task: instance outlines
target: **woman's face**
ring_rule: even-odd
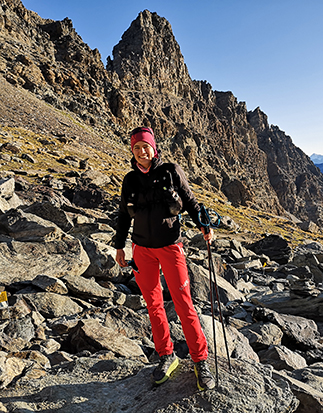
[[[154,149],[147,143],[143,141],[139,141],[133,146],[133,150],[132,151],[136,161],[145,168],[147,169],[151,166],[152,160],[154,156]]]

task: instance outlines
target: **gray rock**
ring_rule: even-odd
[[[21,351],[23,349],[28,345],[28,342],[20,337],[16,338],[9,337],[8,335],[1,331],[0,336],[0,350],[1,350],[8,353],[13,352]],[[1,327],[4,328],[3,324]]]
[[[9,175],[0,178],[0,209],[1,213],[4,213],[8,211],[12,208],[16,208],[23,204],[23,203],[15,193],[14,191],[15,189],[15,181],[13,177]]]
[[[90,263],[88,255],[85,252],[79,240],[69,236],[65,236],[59,240],[55,240],[46,242],[22,242],[9,238],[0,240],[0,272],[2,277],[1,281],[5,284],[9,284],[15,281],[30,280],[34,279],[37,275],[42,274],[59,278],[67,274],[80,275],[86,270]]]
[[[310,271],[313,275],[314,276],[314,280],[317,284],[323,282],[323,271],[320,265],[320,262],[318,258],[314,253],[309,252],[305,254],[296,254],[292,261],[293,264],[299,267],[305,267],[305,266],[309,267]]]
[[[48,358],[50,362],[51,366],[55,366],[64,363],[72,362],[73,359],[69,353],[62,351],[57,351],[48,355]]]
[[[210,284],[209,282],[210,278],[209,271],[204,268],[193,263],[188,262],[188,270],[190,278],[192,298],[200,300],[210,302]],[[244,296],[241,292],[236,289],[227,281],[221,276],[223,269],[221,261],[215,257],[214,261],[214,265],[216,276],[216,281],[218,288],[220,298],[221,302],[225,304],[229,301],[237,300],[243,298]],[[214,293],[214,297],[216,297],[215,292]]]
[[[0,351],[0,389],[4,388],[10,384],[15,378],[20,376],[24,370],[32,364],[31,362],[25,362],[25,361],[15,357],[8,357],[7,353]]]
[[[323,393],[321,389],[317,389],[317,383],[321,380],[322,374],[318,374],[317,380],[310,380],[310,386],[306,380],[301,380],[294,378],[292,372],[284,371],[274,371],[272,376],[276,379],[281,379],[286,380],[289,384],[292,391],[299,401],[300,403],[297,412],[304,413],[310,412],[313,413],[321,413],[323,410]],[[299,370],[305,372],[309,367]]]
[[[299,224],[299,227],[304,231],[310,232],[313,233],[319,233],[320,231],[319,227],[314,222],[309,220],[310,221],[305,221]]]
[[[79,352],[84,350],[88,350],[92,352],[96,352],[103,349],[110,351],[121,357],[131,358],[131,357],[143,359],[143,361],[147,361],[142,349],[132,340],[120,334],[113,329],[104,326],[97,320],[82,320],[78,324],[69,334],[69,341],[74,351]]]
[[[42,292],[34,294],[26,294],[25,296],[34,304],[37,309],[44,317],[49,318],[54,318],[66,315],[66,316],[75,314],[80,313],[83,309],[73,301],[70,297],[48,292]]]
[[[89,239],[84,239],[83,244],[84,248],[88,255],[90,259],[90,264],[86,271],[82,274],[86,277],[94,277],[100,279],[110,280],[116,283],[121,283],[125,281],[125,277],[120,267],[115,260],[115,250],[113,247],[109,246],[104,243]]]
[[[58,294],[63,294],[63,295],[68,293],[68,290],[66,286],[61,279],[39,274],[36,278],[32,280],[32,284],[38,287],[47,292],[52,292]]]
[[[323,316],[323,294],[321,294],[317,297],[298,298],[296,299],[290,297],[290,292],[285,292],[270,294],[259,294],[251,296],[251,302],[256,305],[262,306],[276,311],[280,313],[288,314],[298,316],[302,316],[315,321],[321,321]]]
[[[280,328],[276,325],[272,323],[266,323],[260,322],[262,323],[253,323],[252,325],[244,327],[239,330],[245,337],[247,337],[252,348],[256,351],[260,350],[265,349],[271,345],[280,345],[282,337],[283,337],[283,333]]]
[[[100,360],[96,358],[88,358],[69,365],[66,370],[62,369],[58,378],[54,376],[38,380],[38,388],[31,388],[34,381],[26,384],[26,390],[30,390],[29,394],[37,394],[40,400],[46,400],[46,409],[54,411],[57,407],[57,403],[64,401],[58,405],[61,413],[77,413],[101,411],[103,407],[115,412],[135,413],[139,412],[144,413],[191,413],[208,411],[238,413],[244,412],[271,413],[295,413],[299,403],[291,391],[286,379],[273,380],[272,375],[272,369],[259,364],[241,360],[233,360],[233,374],[228,373],[220,364],[220,382],[215,391],[197,392],[196,387],[196,380],[191,361],[181,361],[180,369],[163,386],[155,387],[151,385],[151,373],[154,366],[146,366],[124,359]],[[24,399],[24,408],[32,411],[34,405],[32,399]],[[3,402],[6,406],[10,400],[12,409],[17,401],[4,398]]]
[[[54,205],[50,202],[37,202],[28,207],[24,209],[25,212],[33,214],[38,216],[46,220],[50,221],[54,223],[65,232],[68,232],[74,226],[72,221],[69,217],[66,212]]]
[[[50,241],[62,238],[63,232],[53,223],[43,219],[35,215],[16,209],[11,209],[10,211],[0,216],[0,231],[18,241],[38,242],[43,241]]]
[[[318,362],[304,368],[298,369],[288,372],[288,376],[296,379],[302,382],[323,393],[323,362]]]
[[[291,248],[288,243],[282,236],[276,235],[271,234],[260,240],[248,246],[248,248],[255,252],[257,254],[264,254],[269,257],[272,261],[276,261],[280,264],[285,264],[292,259],[292,252]]]
[[[92,170],[87,170],[86,172],[82,173],[81,177],[86,180],[88,180],[92,183],[98,186],[102,186],[107,184],[112,181],[111,180],[110,177],[105,174],[98,171]]]
[[[108,327],[125,336],[132,339],[141,338],[151,338],[151,328],[149,319],[148,314],[140,314],[128,308],[121,306],[117,306],[107,310],[106,315],[104,322],[104,326]]]
[[[256,319],[265,321],[269,321],[279,326],[279,327],[284,334],[285,341],[288,340],[295,346],[301,350],[315,348],[323,349],[323,345],[318,341],[319,337],[318,329],[316,324],[313,320],[309,320],[304,317],[281,314],[271,310],[261,308],[257,308],[253,314]]]
[[[259,358],[250,345],[248,339],[236,329],[229,325],[225,325],[225,334],[230,360],[234,354],[234,358],[249,360],[259,361]],[[214,320],[215,324],[216,351],[218,356],[227,359],[226,347],[222,324],[218,320]],[[213,325],[211,316],[201,315],[200,317],[203,330],[208,342],[209,349],[214,355]]]
[[[260,259],[257,259],[247,258],[240,261],[239,262],[231,263],[231,266],[237,269],[243,270],[250,269],[261,269],[263,266],[263,264]]]
[[[35,327],[34,327],[32,319],[30,315],[17,319],[14,319],[10,320],[4,331],[8,336],[15,339],[19,338],[24,340],[28,342],[32,340],[35,336]]]
[[[300,355],[290,350],[286,347],[282,345],[272,345],[266,350],[262,350],[258,353],[260,360],[263,364],[269,364],[273,366],[277,370],[290,370],[299,369],[307,366],[306,360]]]
[[[127,307],[134,310],[139,310],[143,308],[146,308],[147,305],[144,299],[141,295],[130,294],[126,294],[126,298],[124,303],[125,307]]]
[[[68,275],[64,277],[63,276],[63,280],[66,284],[69,290],[74,294],[79,297],[87,299],[112,299],[114,295],[113,291],[100,285],[93,279],[88,279],[81,276]]]

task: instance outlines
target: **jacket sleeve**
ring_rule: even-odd
[[[125,246],[126,239],[128,235],[129,230],[131,223],[131,218],[128,212],[127,207],[127,196],[129,185],[129,174],[124,177],[122,186],[120,206],[119,209],[117,222],[115,242],[115,249],[123,249]]]
[[[174,176],[175,180],[174,182],[178,188],[178,193],[182,200],[184,209],[188,212],[191,218],[199,229],[202,225],[199,223],[198,214],[200,210],[200,206],[193,193],[189,186],[187,179],[184,172],[180,166],[174,163],[175,167]]]

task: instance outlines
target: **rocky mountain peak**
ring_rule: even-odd
[[[147,10],[143,10],[137,17],[123,35],[121,41],[113,48],[113,60],[108,58],[107,70],[116,72],[119,76],[124,87],[131,89],[156,89],[160,91],[172,92],[176,95],[183,95],[191,83],[187,68],[179,46],[173,34],[170,23],[164,18]]]
[[[249,122],[258,134],[264,131],[265,130],[269,129],[268,119],[267,115],[263,112],[261,111],[259,107],[258,107],[253,111],[249,111],[248,114],[248,120]]]

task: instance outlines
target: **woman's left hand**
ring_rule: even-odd
[[[207,243],[211,243],[211,242],[213,238],[213,229],[211,228],[209,228],[209,232],[207,233],[205,232],[205,228],[203,227],[201,227],[201,232],[203,233],[205,241],[209,242]]]

